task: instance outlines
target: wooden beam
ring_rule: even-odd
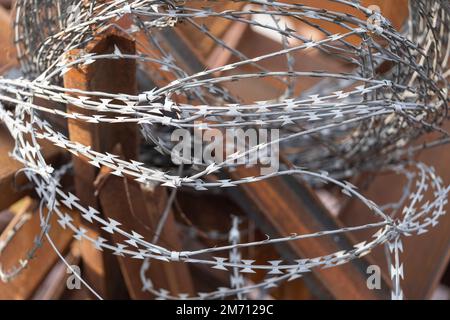
[[[5,210],[1,212],[0,213],[0,235],[4,230],[12,220],[14,216],[13,213],[12,214],[10,210]]]
[[[97,176],[97,170],[83,159],[74,159],[76,189],[82,201],[96,208],[100,208],[105,216],[120,221],[125,226],[138,230],[144,228],[139,222],[152,217],[157,217],[161,212],[148,206],[148,200],[137,216],[123,214],[127,211],[122,211],[119,218],[115,209],[128,204],[126,191],[118,195],[117,190],[124,190],[123,181],[118,182],[112,178],[103,179],[101,191],[98,198],[94,195],[98,191],[93,183]],[[110,93],[124,93],[131,94],[136,93],[136,65],[134,60],[126,59],[117,59],[119,60],[98,61],[87,67],[67,72],[66,87],[102,91]],[[120,154],[125,159],[138,159],[138,145],[137,126],[133,124],[95,125],[69,120],[69,130],[71,139],[92,146],[96,151],[118,153],[113,150],[114,145],[120,146]],[[168,286],[176,292],[193,293],[192,284],[186,267],[169,265],[162,267],[155,261],[151,271],[157,284],[163,281],[163,287]],[[97,53],[113,52],[116,46],[122,53],[135,54],[135,42],[116,28],[112,28],[106,35],[102,34],[97,42],[93,42],[89,44],[87,51]],[[139,276],[140,263],[136,261],[126,260],[119,258],[119,266],[129,293],[132,298],[141,299],[151,298],[151,294],[142,291],[142,283]],[[69,110],[86,113],[86,111],[70,105]],[[70,55],[76,55],[80,52],[74,51]],[[168,234],[176,236],[173,230]],[[116,242],[116,234],[111,237]],[[134,182],[129,184],[135,188]],[[82,249],[82,254],[88,249]],[[160,197],[159,201],[165,199]],[[174,227],[173,222],[170,226]]]
[[[222,40],[225,45],[232,49],[236,49],[243,36],[245,32],[248,27],[248,24],[240,22],[233,22],[225,32],[221,40]],[[216,45],[212,51],[207,58],[206,63],[209,69],[214,69],[226,65],[232,56],[232,52],[224,47]]]
[[[34,300],[58,300],[62,297],[63,293],[67,290],[80,290],[82,289],[69,289],[67,286],[67,281],[71,273],[69,273],[66,264],[61,260],[59,260],[48,273],[41,283],[36,291],[31,298]],[[78,247],[79,243],[73,241],[67,253],[64,258],[70,266],[79,266],[80,262],[80,255]]]
[[[10,9],[12,7],[13,1],[11,0],[0,0],[0,5],[4,7],[5,8]]]
[[[343,227],[323,206],[312,190],[293,177],[285,176],[248,184],[242,185],[238,191],[228,189],[234,199],[244,207],[261,229],[272,237],[277,236],[285,236],[293,233],[302,234],[307,234],[325,230],[331,230]],[[313,279],[308,280],[310,284],[314,280],[313,286],[319,284],[317,293],[338,299],[371,299],[388,298],[389,292],[387,284],[382,291],[369,290],[366,285],[367,276],[366,271],[369,264],[364,258],[360,258],[343,265],[325,269],[312,269]],[[351,249],[354,242],[347,234],[336,235],[338,236],[314,238],[296,241],[291,241],[279,248],[280,253],[288,260],[304,257],[313,258],[346,249]],[[241,168],[231,173],[232,177],[236,179],[248,176],[258,176],[258,167],[245,169]]]
[[[21,204],[22,208],[15,216],[9,225],[0,236],[0,242],[7,241],[6,247],[1,251],[0,260],[2,267],[6,270],[19,264],[19,260],[26,257],[29,249],[33,248],[35,239],[39,234],[41,230],[41,224],[39,213],[36,208],[38,207],[37,203],[29,199],[23,204]],[[59,258],[45,238],[41,247],[35,252],[35,256],[21,273],[9,282],[5,283],[0,281],[0,299],[27,299],[31,297],[47,274],[53,267]],[[69,245],[73,239],[73,233],[69,230],[60,228],[57,222],[58,217],[55,213],[51,218],[50,223],[52,227],[49,234],[53,242],[61,252],[65,252]],[[18,224],[22,223],[25,221],[23,225],[18,228]],[[77,216],[72,212],[71,216]],[[16,234],[11,237],[12,232]],[[47,214],[46,209],[43,214]]]
[[[13,151],[14,146],[14,142],[6,128],[2,125],[0,125],[0,202],[0,210],[4,210],[17,201],[25,196],[33,193],[33,189],[29,188],[25,189],[25,187],[29,182],[24,174],[15,174],[24,167],[21,163],[13,159],[8,154]],[[50,143],[43,141],[41,147],[46,161],[50,163],[56,163],[60,157],[61,153],[61,150]]]
[[[450,214],[441,217],[437,226],[429,229],[427,233],[402,238],[404,251],[400,256],[400,260],[404,265],[404,279],[401,284],[406,299],[426,299],[430,298],[441,278],[449,262],[450,256]],[[364,195],[376,203],[383,204],[398,201],[401,197],[406,180],[395,174],[378,174],[364,190]],[[437,175],[443,179],[444,185],[450,183],[450,171],[448,167],[450,160],[450,146],[446,145],[423,151],[418,160],[434,167]],[[340,213],[339,218],[346,225],[351,226],[370,223],[376,219],[370,211],[358,201],[353,200]],[[373,261],[385,270],[389,270],[387,266],[384,250],[382,247],[373,251]],[[357,236],[359,240],[367,237],[368,232],[359,232]],[[445,131],[450,129],[450,124],[448,121],[444,127]],[[432,137],[425,137],[423,141],[434,141]]]
[[[87,66],[80,66],[67,72],[64,77],[64,84],[66,88],[74,88],[89,91],[101,91],[109,93],[135,94],[137,90],[136,79],[136,61],[131,59],[105,59],[93,63]],[[138,142],[137,127],[129,124],[93,124],[70,119],[68,125],[70,139],[88,146],[99,152],[111,152],[116,143],[121,143],[124,147],[123,153],[128,160],[137,154]],[[105,298],[123,298],[126,290],[116,257],[108,253],[103,253],[93,248],[91,243],[82,240],[81,252],[83,264],[83,271],[87,281]],[[126,54],[135,54],[135,43],[128,36],[117,28],[113,26],[99,35],[82,50],[73,50],[68,53],[68,57],[76,57],[83,53],[105,54],[114,52],[115,48]],[[73,157],[75,184],[76,193],[83,205],[92,207],[101,210],[95,191],[94,182],[98,173],[98,169],[91,165],[83,157]],[[95,225],[86,223],[84,227],[88,230],[88,234],[95,238],[99,236],[108,239],[109,235]],[[68,105],[68,111],[89,114],[93,114],[73,105]]]
[[[336,229],[340,227],[338,221],[321,205],[320,201],[308,187],[292,177],[282,177],[263,181],[256,184],[245,184],[240,189],[228,188],[227,190],[233,198],[251,218],[255,219],[263,231],[274,236],[284,236],[293,232],[300,234],[305,234],[322,230]],[[367,274],[365,272],[370,263],[367,257],[352,261],[347,265],[321,270],[313,270],[313,277],[305,277],[310,287],[315,289],[317,295],[325,297],[340,299],[376,299],[389,297],[388,284],[384,285],[382,290],[377,292],[371,291],[366,287]],[[333,239],[321,238],[292,242],[287,245],[280,247],[280,253],[287,259],[295,259],[299,257],[314,257],[353,247],[354,241],[348,236],[342,235]],[[179,58],[188,65],[191,72],[198,72],[204,70],[202,63],[190,49],[190,45],[184,45],[184,50],[178,52]],[[235,178],[258,175],[257,168],[241,169],[229,174]],[[169,44],[183,45],[183,41],[176,34],[167,30],[164,34]]]
[[[4,8],[5,7],[0,6],[0,61],[0,75],[9,69],[17,65],[16,52],[14,46],[12,28],[12,24],[10,12]],[[1,4],[5,5],[8,3],[0,3]]]
[[[176,27],[178,28],[185,37],[185,39],[196,47],[201,54],[201,59],[207,59],[217,47],[217,43],[212,39],[204,34],[189,22],[183,22]],[[214,37],[224,40],[227,38],[227,33],[234,28],[236,22],[218,17],[207,17],[200,19],[193,19],[197,24],[205,26]],[[234,10],[238,11],[244,7],[245,3],[241,2],[223,1],[222,3],[218,2],[214,5],[214,9],[218,12],[230,10]],[[201,1],[192,1],[187,5],[191,8],[203,9],[204,3]],[[240,38],[238,34],[234,34],[236,38]],[[228,38],[231,42],[235,40],[231,38]]]
[[[98,193],[105,216],[121,222],[124,229],[129,231],[134,230],[146,239],[153,239],[158,223],[167,203],[167,189],[156,185],[151,188],[146,188],[133,180],[112,175],[109,169],[103,168],[97,180]],[[187,264],[172,262],[168,263],[152,260],[147,276],[151,279],[156,289],[164,288],[175,294],[183,293],[194,294],[193,285]],[[148,291],[142,291],[143,284],[139,274],[143,260],[134,260],[127,257],[119,257],[119,262],[132,298],[137,299],[147,299],[154,298]],[[172,250],[182,250],[179,234],[172,212],[170,212],[158,243]],[[113,234],[113,240],[118,243],[123,243],[125,239],[117,234]]]

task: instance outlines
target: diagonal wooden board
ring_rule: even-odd
[[[17,64],[16,53],[14,46],[12,35],[12,22],[10,12],[4,8],[5,7],[0,6],[0,66],[0,75],[4,72]]]
[[[39,234],[41,230],[41,223],[36,202],[27,199],[21,212],[18,212],[8,226],[0,236],[0,242],[10,239],[0,255],[0,262],[5,271],[18,265],[20,259],[24,259],[28,254],[29,250],[33,247],[35,239]],[[48,241],[44,239],[42,246],[35,252],[35,256],[21,273],[9,282],[5,283],[0,280],[0,299],[26,299],[30,298],[59,258],[52,248]],[[57,215],[53,214],[50,222],[51,226],[49,234],[56,247],[64,253],[73,239],[71,230],[61,228],[57,222]],[[18,229],[14,236],[9,238],[12,231],[25,214],[29,216],[21,228]],[[71,216],[76,217],[76,213],[70,212]],[[45,210],[43,214],[48,214]]]
[[[321,206],[320,202],[306,186],[290,177],[284,177],[261,182],[257,184],[246,185],[238,190],[229,189],[232,197],[243,206],[244,211],[252,217],[257,218],[257,222],[273,236],[280,235],[284,236],[293,232],[306,233],[334,228],[338,228],[339,224],[326,209]],[[385,283],[383,290],[375,291],[368,290],[366,283],[367,278],[366,267],[370,265],[368,258],[364,257],[353,261],[350,265],[330,268],[326,270],[313,270],[314,276],[309,282],[319,296],[340,299],[385,299],[389,297],[389,286]],[[314,257],[322,254],[328,254],[351,247],[354,240],[343,236],[341,241],[335,242],[331,240],[314,239],[305,243],[300,241],[290,244],[290,248],[280,251],[285,259],[294,259],[298,257]],[[190,50],[191,44],[187,43],[174,32],[165,29],[163,34],[169,47],[173,46],[179,58],[189,66],[191,72],[203,71],[201,59],[197,59],[194,50]],[[235,177],[244,176],[254,176],[250,169],[243,169],[247,172],[234,173]],[[185,49],[181,51],[175,49],[181,46]],[[318,211],[315,207],[321,207]]]
[[[32,188],[28,188],[25,190],[24,188],[28,181],[24,174],[15,174],[24,167],[21,163],[11,158],[8,154],[13,151],[14,144],[13,140],[8,131],[3,125],[0,125],[0,210],[4,210],[21,198],[26,195],[32,193]],[[42,149],[46,160],[51,163],[55,163],[61,155],[60,149],[47,142],[42,141]]]
[[[310,188],[303,184],[293,177],[277,177],[256,183],[245,184],[240,187],[241,191],[245,196],[239,195],[239,191],[228,190],[234,198],[239,199],[238,203],[246,207],[246,211],[258,222],[260,227],[271,236],[285,236],[293,233],[300,234],[307,234],[325,230],[333,230],[343,227],[321,204]],[[367,277],[366,269],[370,265],[369,260],[366,256],[354,260],[346,264],[325,269],[312,269],[312,277],[316,285],[316,294],[341,299],[383,299],[389,296],[388,286],[384,285],[382,290],[369,290],[366,285]],[[355,242],[349,234],[341,234],[330,237],[321,237],[289,242],[280,249],[280,253],[289,261],[299,258],[315,258],[319,256],[327,255],[341,250],[350,249]],[[258,168],[241,168],[231,173],[232,178],[237,178],[258,175]]]
[[[152,188],[146,188],[129,178],[112,175],[110,170],[103,168],[96,181],[97,190],[103,211],[106,216],[122,223],[121,227],[128,231],[133,230],[149,241],[154,237],[158,222],[167,202],[167,190],[163,187],[156,185]],[[156,291],[162,288],[169,290],[171,294],[195,294],[188,266],[183,263],[169,263],[152,260],[147,276],[152,282]],[[119,263],[132,299],[149,299],[155,297],[147,291],[142,291],[143,283],[140,277],[140,269],[144,260],[137,260],[126,257],[119,257]],[[179,234],[172,212],[170,213],[161,234],[159,244],[172,250],[182,250]],[[117,243],[123,243],[126,239],[115,233],[112,239]]]
[[[450,256],[450,213],[441,217],[437,226],[429,229],[427,233],[403,238],[403,245],[404,251],[399,258],[404,265],[404,279],[401,284],[406,299],[429,299],[441,278],[449,262]],[[377,203],[382,204],[397,201],[401,196],[405,180],[394,174],[380,174],[375,177],[363,194]],[[449,168],[450,158],[450,145],[446,145],[423,151],[418,160],[434,167],[437,175],[443,179],[444,185],[450,185],[450,172]],[[352,201],[342,211],[339,216],[343,223],[350,226],[373,221],[373,216],[359,201]],[[373,252],[374,261],[388,271],[383,248],[379,248]],[[364,231],[355,235],[361,240],[368,235]],[[446,123],[445,129],[450,130],[450,123]],[[450,209],[448,204],[445,209]]]

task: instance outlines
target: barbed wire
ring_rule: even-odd
[[[49,214],[41,214],[41,231],[34,245],[16,265],[7,270],[0,268],[1,280],[10,281],[25,268],[48,234],[51,215],[56,214],[61,227],[73,231],[76,240],[87,240],[100,250],[108,250],[117,255],[144,260],[140,273],[143,289],[162,299],[214,299],[232,296],[242,299],[251,291],[267,289],[302,276],[313,269],[334,267],[364,256],[379,245],[388,245],[393,256],[390,270],[393,281],[393,299],[404,298],[399,284],[404,272],[400,257],[403,236],[420,235],[437,224],[444,211],[450,189],[428,165],[411,162],[413,153],[427,146],[413,144],[424,132],[437,131],[442,137],[430,144],[448,143],[449,134],[440,126],[448,117],[448,75],[450,8],[447,1],[410,0],[409,17],[402,31],[397,31],[382,13],[363,6],[357,1],[333,0],[343,6],[341,12],[280,1],[237,1],[232,9],[223,10],[216,1],[154,1],[146,0],[98,2],[18,0],[16,6],[15,39],[23,77],[15,79],[0,78],[0,117],[16,142],[12,156],[25,166],[24,173],[33,184]],[[129,178],[143,184],[156,183],[172,188],[189,187],[198,190],[231,187],[287,175],[299,176],[306,182],[329,183],[369,208],[378,221],[370,224],[305,234],[282,235],[261,241],[240,242],[238,221],[234,218],[229,237],[230,244],[195,250],[175,251],[157,244],[157,239],[147,239],[133,230],[123,230],[119,221],[103,217],[96,209],[82,204],[76,196],[60,187],[59,178],[71,165],[56,170],[44,160],[40,140],[46,140],[78,157],[86,158],[93,166],[110,168],[114,175]],[[174,144],[167,133],[180,128],[195,130],[266,128],[280,130],[279,138],[227,156],[223,161],[182,167],[167,163],[164,169],[146,164],[136,159],[124,160],[117,155],[96,151],[90,146],[73,141],[49,119],[48,114],[95,124],[131,123],[139,126],[146,141],[165,156],[173,154]],[[149,68],[162,76],[161,84],[138,94],[117,94],[66,88],[61,84],[63,76],[70,70],[102,61],[119,59],[135,60],[143,71]],[[198,264],[230,272],[230,287],[191,296],[183,293],[175,296],[164,288],[156,288],[146,274],[152,260]],[[353,248],[317,257],[306,257],[293,261],[272,260],[262,265],[241,257],[241,249],[359,231],[374,229],[372,238],[357,244]],[[161,44],[162,31],[187,26],[231,55],[229,62],[219,66],[206,66],[201,70],[190,70],[185,63]],[[393,168],[409,178],[401,199],[395,204],[376,205],[347,180],[361,172],[387,170]],[[252,29],[277,34],[280,48],[267,52],[242,52],[229,45],[207,28],[206,18],[242,24]],[[287,155],[291,168],[257,176],[210,180],[208,176],[234,168],[237,160],[248,157],[275,144]],[[136,44],[137,54],[123,53],[117,46],[112,53],[95,54],[82,51],[76,56],[69,54],[74,49],[82,49],[103,31],[125,16],[132,20],[132,26],[123,30]],[[111,243],[102,237],[91,238],[83,227],[75,224],[67,209],[75,209],[86,222],[98,224],[108,233],[122,235],[125,243]],[[255,99],[244,98],[230,83],[247,84],[249,80],[262,87],[267,80],[280,88],[270,99],[263,93]],[[312,66],[300,68],[296,61],[313,53],[331,61],[328,71]],[[37,98],[50,102],[73,105],[90,113],[79,113],[37,102]],[[250,283],[242,275],[259,271],[268,274],[260,283]],[[313,38],[290,26],[294,21],[315,30]],[[313,82],[309,90],[300,89],[302,81]],[[339,69],[331,66],[339,63],[345,66]],[[390,70],[381,71],[387,63]],[[166,213],[174,201],[169,201]],[[359,14],[347,13],[351,9]]]

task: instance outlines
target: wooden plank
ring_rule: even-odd
[[[0,125],[0,202],[0,210],[3,210],[7,208],[15,202],[27,195],[33,193],[33,189],[31,188],[26,189],[24,188],[29,182],[24,174],[16,174],[18,170],[22,169],[23,165],[19,162],[11,158],[8,154],[13,151],[14,142],[6,128],[2,125]],[[41,141],[42,151],[47,162],[52,163],[58,162],[61,154],[61,150],[50,143],[49,142]]]
[[[0,260],[2,267],[6,270],[18,265],[20,259],[24,259],[28,255],[28,250],[33,247],[35,239],[39,234],[41,230],[39,213],[37,210],[37,203],[27,199],[27,203],[23,212],[18,212],[12,221],[0,236],[0,242],[6,241],[8,245],[1,251]],[[30,298],[46,275],[59,259],[47,240],[44,238],[42,246],[35,253],[35,257],[30,260],[26,268],[16,277],[9,282],[5,283],[0,281],[0,299],[26,299]],[[69,229],[65,230],[59,227],[57,223],[57,215],[53,214],[50,222],[52,227],[49,233],[52,240],[60,251],[64,252],[73,239],[73,234]],[[14,236],[10,239],[10,235],[23,218],[25,222],[16,232]],[[77,216],[73,211],[70,215]],[[44,213],[46,216],[47,212],[45,209]]]
[[[66,265],[63,261],[59,260],[48,273],[32,297],[33,300],[56,300],[60,299],[63,294],[66,290],[69,290],[67,286],[67,281],[70,275],[71,276]],[[71,266],[79,266],[80,260],[80,254],[77,248],[78,247],[76,242],[72,242],[68,252],[64,257],[67,263]],[[82,290],[81,289],[71,289],[74,290]]]
[[[17,65],[16,52],[13,43],[12,34],[12,23],[11,19],[10,12],[4,8],[5,7],[0,6],[0,60],[0,75],[9,69]],[[2,5],[7,5],[7,3],[2,3]]]
[[[213,232],[217,234],[227,235],[231,227],[230,213],[240,217],[245,215],[242,209],[226,194],[218,194],[214,192],[198,192],[187,189],[178,191],[176,209],[187,225],[193,224],[198,233],[197,237],[198,241],[192,240],[188,243],[189,248],[197,248],[199,249],[216,245],[227,245],[228,241],[213,241],[208,238],[208,233]],[[313,298],[303,279],[299,278],[292,281],[286,282],[281,282],[278,287],[270,289],[269,294],[280,299],[295,300],[304,300]],[[272,246],[259,246],[240,250],[242,255],[250,257],[260,263],[264,263],[270,260],[276,260],[280,258],[279,252]],[[261,241],[267,238],[254,224],[254,221],[248,221],[244,220],[241,225],[242,229],[248,231],[241,234],[241,242]],[[222,281],[216,288],[220,286],[229,286],[230,281],[229,276],[225,272],[210,270],[211,278],[217,278]],[[265,279],[267,274],[258,270],[254,274],[249,274],[246,280],[255,283],[259,283]],[[198,273],[199,268],[194,264],[192,270],[194,278]],[[206,277],[200,273],[200,277]],[[207,289],[199,288],[202,291]],[[207,197],[207,202],[203,201]]]
[[[112,61],[100,61],[91,65],[94,66],[73,71],[78,73],[69,74],[66,83],[66,87],[73,87],[115,93],[136,93],[136,66],[134,60],[121,59]],[[72,140],[79,141],[92,146],[95,150],[112,152],[113,147],[116,143],[121,148],[120,154],[126,159],[136,159],[138,155],[137,149],[138,143],[137,128],[134,124],[93,125],[76,121],[69,121],[69,131]],[[119,198],[108,198],[111,194],[117,196],[117,193],[102,193],[102,199],[110,199],[106,201],[102,201],[101,206],[95,195],[96,190],[93,184],[98,171],[82,159],[75,159],[76,188],[81,194],[80,200],[86,199],[93,207],[103,208],[103,214],[111,218],[117,219],[125,225],[135,226],[132,215],[122,215],[119,220],[111,204],[118,201],[122,204],[126,204],[126,192],[122,193]],[[102,35],[100,40],[89,44],[87,51],[98,53],[112,52],[116,45],[121,52],[131,54],[135,52],[134,42],[126,35],[121,33],[118,29],[112,28],[106,37]],[[119,263],[128,291],[132,298],[143,299],[152,297],[146,292],[141,292],[142,285],[139,275],[140,264],[136,262],[119,258]],[[153,277],[158,280],[165,279],[175,291],[193,293],[192,287],[188,282],[187,290],[183,290],[183,282],[190,281],[187,269],[171,266],[163,268],[152,268],[152,272],[161,270],[167,273]],[[103,190],[115,191],[108,186],[114,181],[109,179]],[[141,211],[137,219],[148,216],[149,212]],[[85,111],[70,105],[68,109],[86,113]],[[182,278],[177,278],[177,275],[182,275]],[[138,228],[142,228],[142,225],[138,224]],[[110,79],[114,79],[113,85]],[[70,52],[75,55],[79,53]],[[84,176],[79,178],[80,174]]]
[[[212,53],[217,46],[216,42],[209,37],[205,35],[194,26],[188,22],[177,24],[176,29],[185,36],[187,41],[196,47],[202,55],[202,59],[207,59]],[[229,20],[218,17],[208,17],[200,19],[193,19],[197,24],[205,26],[213,36],[220,39],[231,29],[234,22]],[[215,3],[213,4],[215,12],[220,12],[228,10],[238,10],[245,6],[245,3],[241,2],[235,2],[227,1],[229,2]],[[186,5],[190,8],[202,9],[205,5],[205,1],[191,1]],[[211,2],[206,5],[211,6],[212,2]]]
[[[136,79],[136,61],[129,59],[107,59],[94,62],[87,66],[73,68],[64,75],[64,84],[66,88],[75,88],[90,91],[101,91],[109,93],[135,94],[137,90]],[[70,119],[68,125],[70,139],[91,147],[95,150],[101,152],[110,152],[116,143],[122,143],[124,147],[124,154],[126,158],[130,158],[137,153],[138,142],[137,135],[137,127],[129,124],[93,124]],[[101,296],[109,299],[124,297],[126,290],[116,257],[108,253],[103,253],[93,248],[91,243],[82,240],[82,247],[81,251],[83,264],[83,271],[87,280]],[[95,194],[94,182],[97,176],[98,170],[81,157],[73,157],[76,194],[84,205],[100,210],[99,202]],[[99,35],[91,42],[87,46],[83,52],[99,54],[112,53],[116,47],[124,53],[135,54],[135,44],[128,36],[117,28],[113,26]],[[88,231],[89,235],[95,237],[101,236],[106,239],[110,236],[97,226],[87,223],[83,225]],[[79,112],[85,114],[93,114],[70,104],[67,108],[69,112]],[[72,50],[67,56],[76,56],[80,54],[81,50]],[[107,279],[117,279],[112,281]]]
[[[263,230],[272,237],[277,236],[285,236],[292,233],[303,234],[313,233],[322,230],[330,230],[342,227],[336,219],[325,209],[312,191],[306,186],[300,183],[293,177],[278,177],[256,183],[245,184],[240,187],[243,194],[239,196],[238,191],[231,195],[239,199],[239,203],[247,206],[247,210]],[[362,257],[341,266],[324,269],[313,269],[314,281],[321,285],[318,292],[339,299],[371,299],[388,298],[387,285],[383,291],[369,290],[366,285],[367,276],[366,271],[369,263]],[[354,242],[348,235],[343,234],[338,236],[315,238],[289,242],[279,250],[287,259],[295,259],[299,257],[313,258],[346,249],[351,249]],[[236,179],[241,177],[258,175],[258,169],[256,167],[245,169],[239,169],[231,173],[232,177]]]
[[[227,189],[235,200],[251,218],[255,219],[266,233],[276,236],[284,236],[293,232],[300,234],[305,234],[322,230],[335,229],[340,226],[338,222],[323,206],[311,190],[291,177],[283,177],[268,180],[254,184],[246,184],[242,186],[241,191],[231,188]],[[315,289],[318,295],[340,299],[370,299],[385,298],[389,297],[388,285],[384,285],[384,290],[377,292],[370,291],[366,286],[366,270],[369,263],[364,257],[353,261],[347,265],[332,268],[325,270],[313,270],[314,277],[308,277],[308,284]],[[352,247],[353,240],[347,236],[338,236],[339,241],[332,239],[310,239],[306,241],[291,242],[286,246],[282,246],[280,251],[286,259],[295,259],[299,257],[315,257]],[[181,59],[186,56],[185,63],[190,66],[190,70],[194,72],[203,70],[200,59],[196,60],[195,54],[188,48],[178,53]],[[241,168],[230,175],[235,178],[258,175],[258,168],[245,169]],[[169,43],[182,43],[175,33],[165,33]]]
[[[408,0],[396,0],[392,1],[382,0],[361,0],[360,2],[364,7],[377,6],[380,8],[382,14],[389,19],[394,27],[398,30],[402,27],[405,20],[408,16]],[[349,6],[332,0],[302,0],[300,4],[304,5],[347,14],[354,16],[363,21],[367,19],[365,15],[360,11]],[[304,37],[308,38],[311,36],[314,38],[321,34],[315,29],[302,22],[291,20],[290,21],[292,24],[291,28],[295,30]],[[319,20],[310,18],[306,18],[305,20],[316,24],[332,33],[338,33],[342,34],[348,32],[348,29],[331,22],[323,20]],[[348,39],[352,44],[357,45],[361,44],[361,38],[356,36],[348,37]],[[287,0],[286,3],[299,3],[295,0]]]
[[[226,26],[226,30],[221,32],[211,32],[217,37],[231,44],[238,39],[239,45],[235,48],[249,58],[283,49],[281,38],[277,41],[271,37],[264,35],[264,29],[252,26],[247,28],[241,27],[245,32],[241,33],[235,32],[231,38],[233,28],[239,28],[239,23],[228,21],[217,18],[206,18],[207,21],[211,20],[210,24]],[[237,96],[246,98],[246,102],[254,101],[269,100],[277,98],[284,93],[286,86],[280,80],[273,77],[266,77],[259,79],[243,79],[238,81],[222,84],[234,92],[238,92]],[[325,54],[316,48],[311,50],[291,52],[294,62],[294,70],[308,71],[312,70],[336,72],[351,72],[355,67],[335,58],[332,54]],[[198,60],[206,60],[205,65],[212,67],[222,66],[228,57],[231,63],[237,61],[236,57],[232,56],[229,51],[224,49],[219,46],[213,47],[214,43],[207,36],[192,28],[188,25],[180,28],[191,46],[196,47],[194,51],[199,51]],[[395,28],[400,29],[408,15],[407,0],[386,1],[382,0],[366,0],[361,3],[366,6],[375,5],[379,6],[382,12],[393,24]],[[278,17],[280,27],[287,25],[305,38],[317,40],[326,37],[320,31],[304,22],[290,17]],[[364,21],[366,19],[365,15],[349,6],[329,0],[304,0],[300,4],[354,15]],[[268,70],[286,70],[286,57],[282,55],[260,61],[257,63]],[[310,77],[304,77],[295,80],[294,92],[297,96],[321,80],[320,78]],[[348,31],[342,27],[330,22],[307,18],[305,20],[318,25],[334,33],[344,33]],[[247,65],[227,72],[228,74],[258,72],[254,66]],[[358,46],[362,40],[359,36],[349,37],[349,41]],[[290,45],[299,45],[301,41],[289,37]],[[247,5],[245,9],[262,9],[258,4]],[[253,19],[262,15],[255,15],[244,18]],[[210,44],[206,47],[199,44],[205,41]],[[194,19],[199,25],[203,20]],[[297,1],[284,1],[288,3],[297,3]],[[245,87],[245,94],[241,91]],[[217,57],[220,51],[222,56]]]
[[[27,180],[24,175],[15,176],[16,172],[23,167],[18,161],[12,159],[9,155],[13,148],[13,140],[8,134],[7,130],[4,126],[0,126],[0,164],[1,162],[0,171],[0,210],[3,210],[7,208],[25,195],[25,191],[19,192],[15,185],[19,186],[26,184]]]
[[[153,239],[159,220],[167,202],[167,193],[166,188],[158,186],[151,188],[144,188],[133,180],[112,175],[108,169],[103,168],[97,180],[98,192],[102,207],[106,216],[121,222],[124,229],[129,231],[134,230],[146,239]],[[188,267],[185,263],[152,261],[147,275],[153,283],[156,289],[165,288],[173,294],[186,293],[193,294],[194,290]],[[142,282],[139,276],[142,260],[134,260],[127,257],[119,257],[119,262],[132,298],[137,299],[149,299],[154,297],[148,292],[142,290]],[[177,227],[172,213],[170,213],[161,234],[159,244],[173,250],[181,250],[182,247]],[[118,243],[123,243],[125,239],[117,234],[113,234],[113,240]]]
[[[13,3],[13,1],[11,0],[0,0],[0,5],[8,9],[10,9]]]
[[[5,211],[0,212],[0,235],[3,231],[9,224],[13,218],[14,216],[9,210],[5,210]]]
[[[404,251],[399,258],[404,265],[404,279],[401,285],[406,299],[429,299],[445,271],[450,259],[450,215],[446,214],[440,218],[438,226],[429,229],[428,233],[403,238],[403,245]],[[379,204],[394,202],[401,198],[405,180],[394,174],[379,174],[364,190],[363,194],[370,199]],[[434,167],[437,175],[443,179],[444,185],[450,183],[450,171],[448,167],[450,160],[450,146],[446,145],[428,150],[422,152],[418,160]],[[369,223],[375,220],[373,214],[357,201],[352,201],[342,211],[339,216],[343,223],[350,226]],[[377,248],[373,253],[374,261],[384,269],[388,271],[383,247]],[[361,232],[355,235],[360,239],[367,237],[367,232]],[[446,123],[444,130],[450,130],[450,123]],[[424,141],[432,141],[431,137],[422,139]]]
[[[245,32],[249,25],[241,22],[235,22],[230,25],[228,30],[224,34],[222,40],[226,46],[232,49],[236,49],[243,36]],[[216,45],[215,47],[209,55],[206,61],[208,68],[212,69],[226,65],[232,55],[231,51],[221,46]]]

